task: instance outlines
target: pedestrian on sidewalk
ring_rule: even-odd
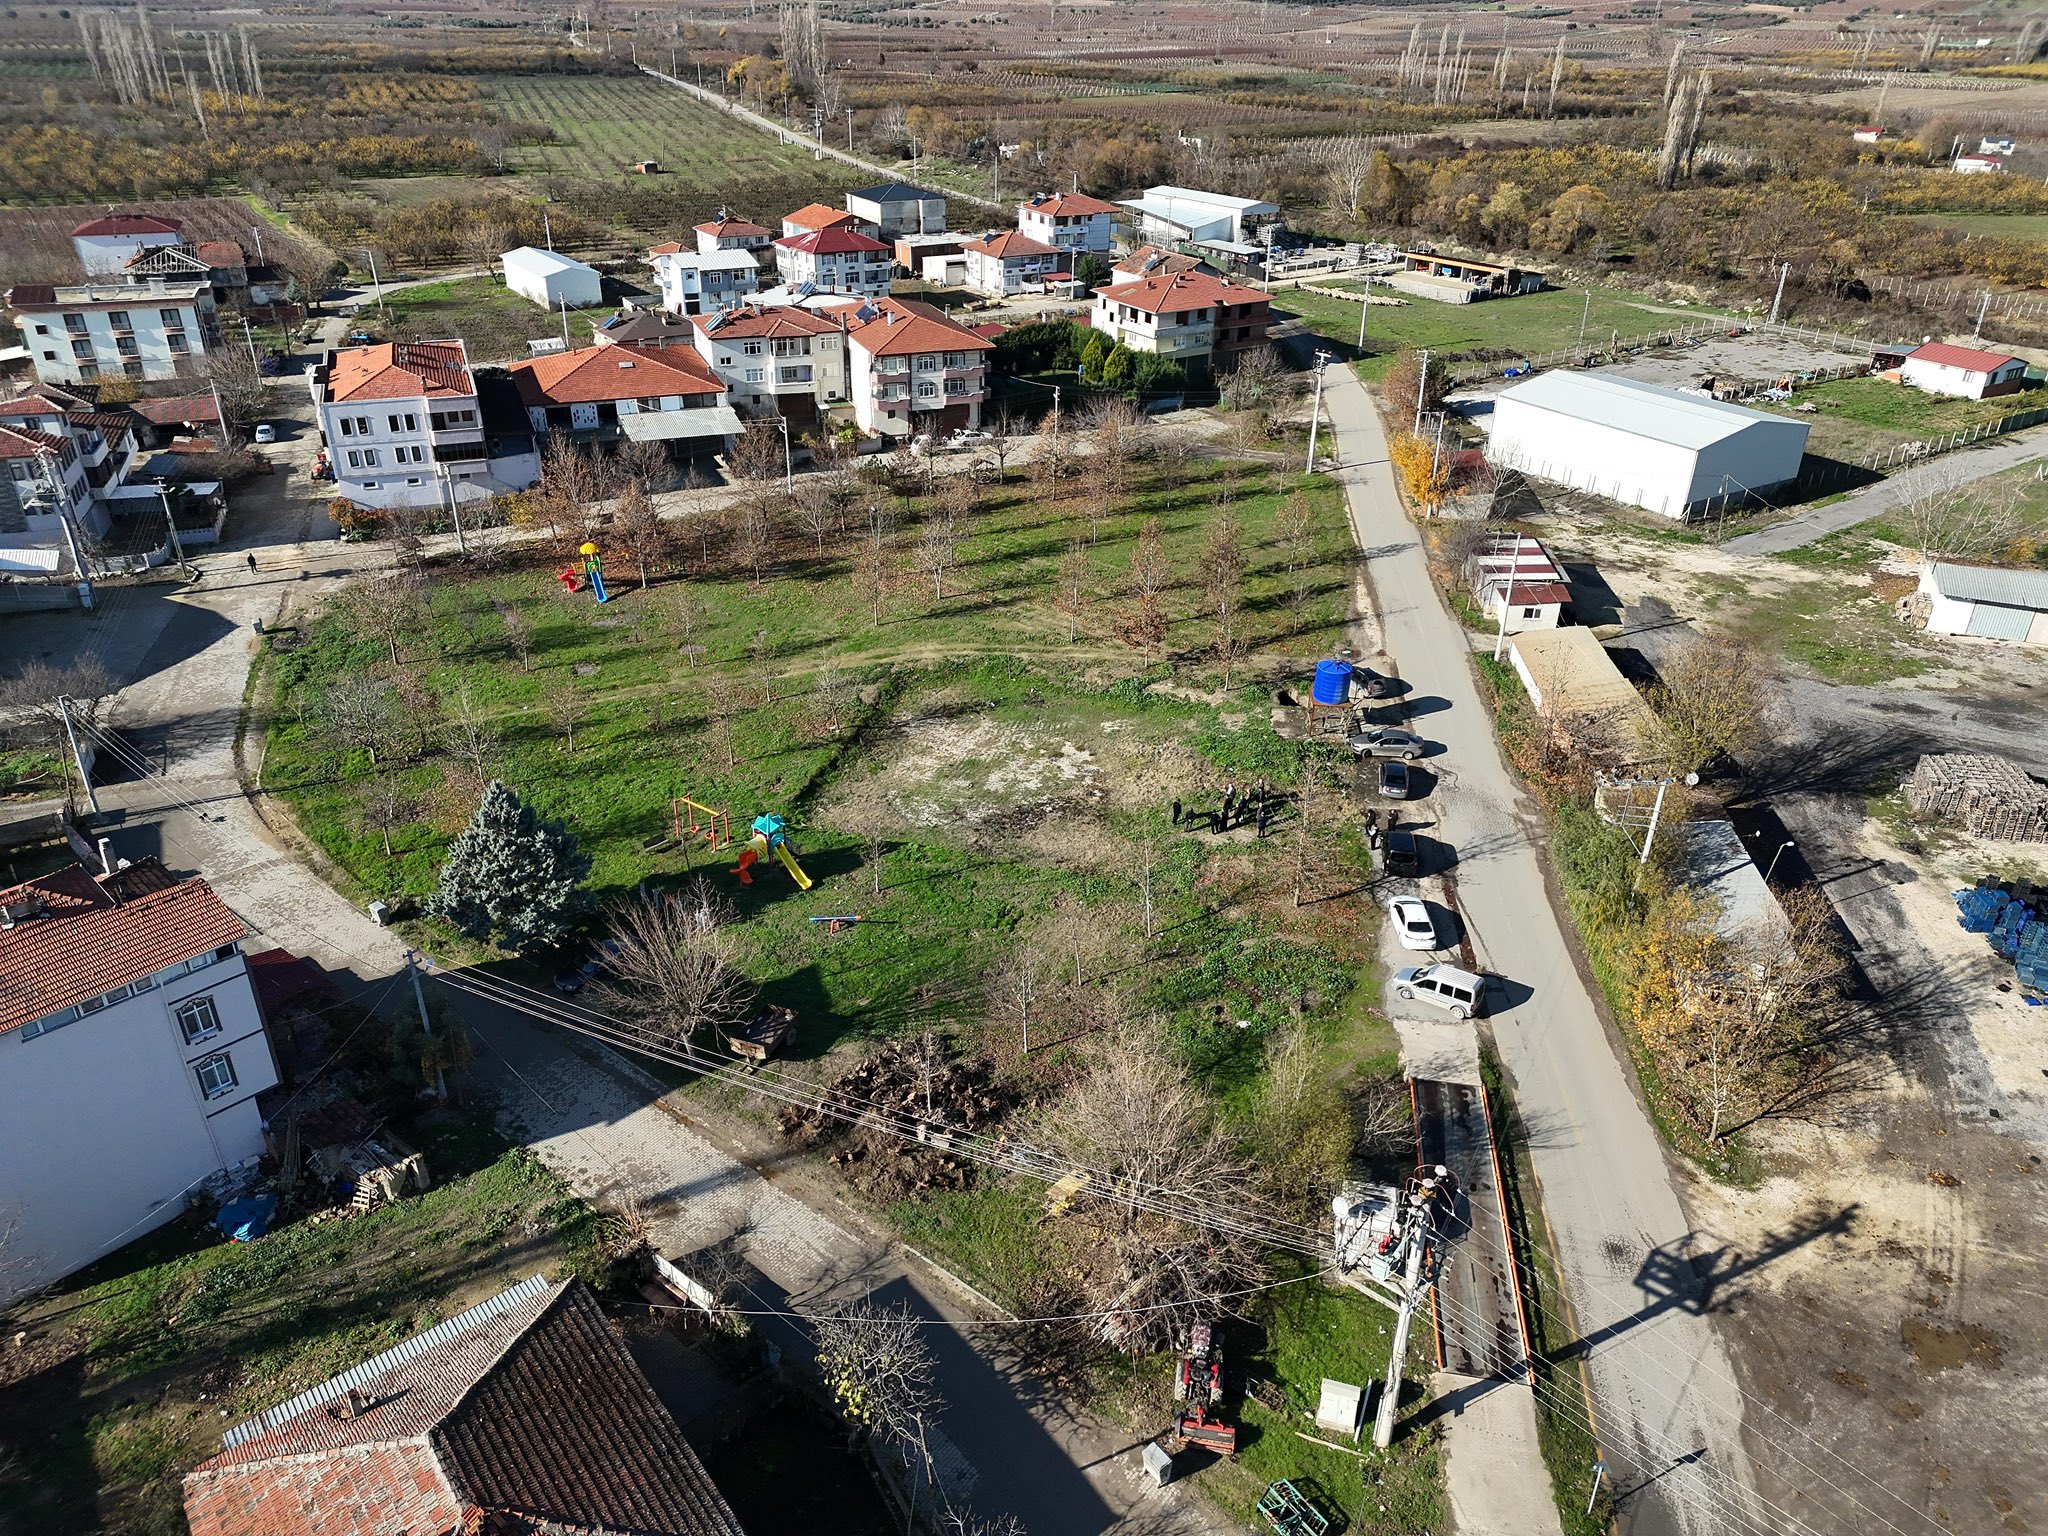
[[[256,572],[258,568],[257,556],[252,551],[246,554],[246,561],[249,569],[252,574]]]

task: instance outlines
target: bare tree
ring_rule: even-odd
[[[1288,496],[1276,513],[1273,529],[1281,548],[1287,586],[1291,631],[1297,634],[1301,632],[1303,611],[1308,593],[1315,551],[1314,530],[1314,509],[1306,496],[1298,492]]]
[[[1212,522],[1202,553],[1201,568],[1210,608],[1215,623],[1216,649],[1223,668],[1225,690],[1232,686],[1234,666],[1243,650],[1241,615],[1246,558],[1236,519],[1225,511]]]
[[[881,624],[885,603],[894,578],[887,544],[882,536],[871,533],[862,539],[856,558],[852,575],[856,591],[869,609],[872,623]]]
[[[1032,1027],[1040,1021],[1055,983],[1053,958],[1034,935],[1020,934],[1016,943],[987,973],[987,1004],[992,1019],[1016,1029],[1021,1053],[1028,1054],[1032,1047]]]
[[[1083,1069],[1040,1123],[1045,1143],[1074,1166],[1098,1171],[1068,1212],[1069,1231],[1081,1258],[1082,1286],[1088,1309],[1105,1313],[1098,1333],[1128,1347],[1165,1343],[1251,1281],[1259,1265],[1258,1245],[1243,1237],[1199,1226],[1200,1212],[1225,1208],[1244,1213],[1257,1182],[1205,1095],[1187,1076],[1158,1028],[1131,1021],[1086,1047]]]
[[[917,571],[932,578],[934,586],[934,603],[943,601],[945,573],[955,564],[958,551],[958,533],[954,523],[949,516],[938,516],[927,520],[922,529],[913,555]]]
[[[773,547],[773,524],[766,501],[759,497],[747,497],[733,512],[731,548],[733,559],[748,570],[752,581],[758,584]]]
[[[865,1298],[814,1320],[818,1372],[838,1411],[856,1438],[873,1437],[889,1456],[900,1460],[914,1484],[906,1505],[906,1536],[932,1478],[930,1435],[944,1406],[934,1384],[936,1363],[923,1329],[906,1304],[883,1309]]]
[[[1297,790],[1297,813],[1293,854],[1293,905],[1298,908],[1315,899],[1330,877],[1333,858],[1331,842],[1337,819],[1345,805],[1343,792],[1320,763],[1312,761],[1303,766]]]
[[[1030,466],[1032,474],[1041,483],[1047,500],[1058,500],[1063,483],[1071,479],[1075,447],[1073,426],[1061,423],[1061,412],[1055,410],[1047,415],[1040,424],[1035,439],[1036,450]]]
[[[507,648],[517,659],[522,670],[531,670],[535,644],[533,624],[514,604],[493,600],[493,606],[500,619]]]
[[[738,739],[736,717],[743,707],[737,686],[728,679],[716,679],[706,684],[703,695],[706,717],[703,739],[704,747],[722,762],[726,773],[736,770]]]
[[[1221,401],[1230,410],[1268,409],[1284,401],[1290,394],[1285,366],[1276,350],[1268,345],[1246,352],[1222,382]]]
[[[1940,560],[1980,560],[2004,553],[2020,536],[2025,525],[2020,509],[2024,481],[1970,481],[1963,471],[1946,462],[1907,471],[1910,489],[1890,519],[1916,547],[1924,564]]]
[[[345,748],[366,751],[373,769],[377,764],[379,751],[386,746],[396,724],[391,690],[364,671],[345,670],[326,686],[322,696],[322,713],[330,731]]]
[[[1125,583],[1126,589],[1135,600],[1135,606],[1118,621],[1118,634],[1129,644],[1140,647],[1153,646],[1163,642],[1170,624],[1163,610],[1162,594],[1171,580],[1171,569],[1165,549],[1163,532],[1157,517],[1147,519],[1135,544]]]
[[[615,502],[611,534],[635,563],[641,591],[647,591],[650,586],[650,566],[660,566],[665,562],[673,543],[672,534],[639,479],[629,481]]]
[[[1149,831],[1142,831],[1130,841],[1128,854],[1130,875],[1139,897],[1142,931],[1148,940],[1156,935],[1156,891],[1159,869],[1164,853],[1160,839]]]
[[[71,699],[71,719],[81,727],[91,727],[99,721],[104,701],[114,690],[112,680],[98,657],[88,651],[63,664],[29,659],[0,680],[0,737],[29,742],[69,762],[69,739],[58,701],[60,697]]]
[[[567,751],[574,752],[576,727],[586,718],[587,702],[580,690],[565,682],[557,686],[545,688],[542,695],[543,709],[553,726],[564,734]]]
[[[880,781],[869,781],[856,790],[835,814],[835,821],[859,839],[870,878],[871,894],[878,897],[882,891],[882,863],[889,836],[903,829],[903,822]]]
[[[1076,641],[1079,626],[1086,617],[1090,606],[1088,587],[1091,569],[1086,548],[1077,538],[1069,541],[1062,553],[1055,576],[1054,608],[1067,619],[1067,643],[1071,645]]]
[[[441,733],[447,751],[459,761],[466,772],[478,786],[488,783],[493,775],[491,769],[501,741],[501,735],[495,722],[465,685],[450,695],[443,706]]]
[[[1250,1141],[1257,1151],[1256,1164],[1271,1198],[1301,1219],[1327,1207],[1327,1200],[1345,1176],[1353,1147],[1353,1120],[1338,1081],[1317,1049],[1310,1028],[1298,1018],[1275,1032],[1267,1043],[1263,1084],[1253,1119]]]
[[[1372,172],[1376,151],[1363,137],[1353,137],[1335,141],[1329,147],[1327,161],[1332,207],[1345,213],[1355,222],[1361,218],[1364,194]]]
[[[380,773],[371,781],[357,805],[358,824],[365,833],[373,831],[379,834],[385,858],[392,858],[391,832],[411,820],[416,810],[415,801],[390,773]]]
[[[735,478],[745,481],[761,483],[783,477],[786,469],[785,446],[781,428],[771,420],[754,420],[736,441],[727,461]]]
[[[990,455],[994,459],[998,484],[1006,479],[1008,462],[1014,451],[1019,438],[1026,435],[1019,420],[1009,408],[1005,407],[984,419],[984,430],[988,433]]]
[[[792,499],[791,516],[796,529],[813,538],[815,553],[824,554],[826,536],[836,526],[838,515],[836,488],[829,477],[812,475],[797,483]]]
[[[835,736],[839,734],[847,716],[857,701],[858,692],[853,679],[833,666],[828,665],[817,674],[813,688],[818,712],[828,733]]]
[[[603,477],[591,454],[559,428],[549,433],[541,454],[542,478],[536,492],[529,495],[529,504],[548,527],[552,536],[560,540],[566,530],[579,537],[592,521],[592,505],[601,494]]]
[[[701,879],[676,896],[650,895],[627,902],[612,913],[612,946],[607,968],[592,983],[587,994],[598,1009],[658,1038],[686,1042],[703,1030],[725,1031],[751,1015],[757,990],[737,965],[737,945],[726,923],[731,911]]]
[[[1727,637],[1699,633],[1666,653],[1659,665],[1659,681],[1647,691],[1656,720],[1658,743],[1680,773],[1698,770],[1723,757],[1738,760],[1770,736],[1772,716],[1783,696],[1783,685],[1769,657],[1753,645]]]

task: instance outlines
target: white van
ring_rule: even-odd
[[[1395,978],[1397,995],[1406,1000],[1421,1000],[1446,1010],[1459,1019],[1468,1019],[1483,1011],[1486,982],[1484,977],[1447,964],[1439,963],[1399,970]]]

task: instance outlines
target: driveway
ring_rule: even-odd
[[[1407,699],[1432,706],[1416,727],[1443,745],[1457,780],[1440,790],[1436,834],[1456,856],[1459,911],[1480,967],[1506,984],[1494,999],[1490,1027],[1517,1094],[1572,1310],[1571,1332],[1589,1360],[1604,1455],[1629,1530],[1704,1535],[1771,1525],[1759,1515],[1742,1440],[1743,1400],[1706,1309],[1708,1291],[1693,1271],[1693,1254],[1715,1245],[1694,1232],[1677,1197],[1665,1158],[1575,962],[1550,898],[1538,852],[1543,825],[1504,767],[1471,667],[1470,643],[1437,596],[1421,545],[1398,499],[1383,432],[1369,396],[1349,367],[1332,366],[1325,394],[1355,534],[1364,554],[1385,645],[1411,689]]]

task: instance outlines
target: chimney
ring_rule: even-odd
[[[104,874],[112,874],[115,868],[110,839],[102,837],[97,840],[97,847]]]

